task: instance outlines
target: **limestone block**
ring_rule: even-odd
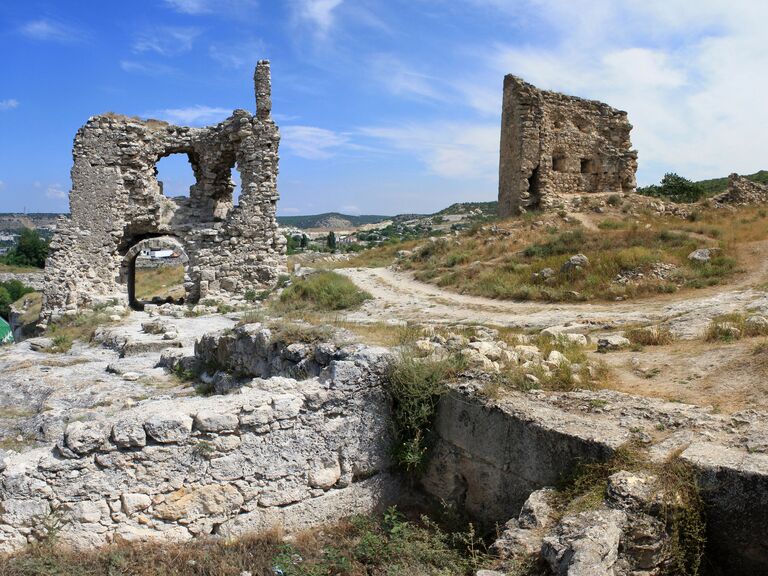
[[[146,445],[146,433],[142,424],[135,420],[123,420],[115,423],[112,428],[112,438],[114,443],[121,448],[139,448]]]
[[[137,512],[145,510],[153,503],[151,499],[147,494],[129,493],[125,493],[121,495],[120,499],[122,511],[129,516]]]
[[[238,511],[244,500],[237,488],[227,484],[217,484],[193,488],[183,488],[169,495],[164,502],[156,506],[154,514],[157,518],[167,521],[177,521],[183,519],[190,521],[203,517],[216,521],[220,521]]]
[[[187,439],[191,433],[193,421],[192,418],[185,414],[160,414],[153,416],[144,423],[144,427],[148,436],[160,443],[170,443],[181,442]]]
[[[77,454],[84,455],[97,450],[108,441],[109,431],[108,427],[105,423],[99,422],[83,422],[77,421],[68,424],[65,433],[65,443],[68,448]]]
[[[204,410],[197,413],[194,419],[194,428],[200,431],[213,433],[232,432],[238,427],[238,417],[234,414],[226,414],[208,410]]]

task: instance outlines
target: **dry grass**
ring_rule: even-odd
[[[22,273],[38,273],[42,272],[42,269],[30,266],[22,266],[6,264],[0,263],[0,273],[11,273],[15,274]]]
[[[23,552],[10,556],[0,557],[0,576],[238,576],[245,572],[258,576],[324,576],[328,575],[349,576],[414,574],[440,576],[473,576],[477,569],[490,564],[490,559],[482,551],[484,547],[471,530],[452,532],[444,530],[426,518],[409,519],[392,508],[382,516],[354,517],[337,524],[295,534],[288,543],[278,531],[232,539],[200,539],[187,543],[118,544],[91,551],[76,551],[56,546],[55,529],[47,541],[29,547]]]
[[[654,224],[646,224],[628,219],[620,221],[608,219],[611,225],[601,230],[586,230],[577,222],[535,226],[524,221],[511,221],[502,225],[505,232],[490,228],[468,233],[455,240],[445,239],[423,244],[410,259],[404,261],[402,267],[414,271],[417,279],[465,293],[493,298],[554,301],[630,298],[675,291],[682,287],[702,287],[720,283],[736,272],[736,264],[726,246],[720,254],[704,265],[689,261],[686,256],[696,248],[717,243],[715,238],[704,240],[685,231],[670,228],[682,222],[660,219]],[[589,265],[581,269],[565,271],[562,266],[571,256],[583,252],[589,259]],[[676,266],[674,272],[666,272],[664,277],[657,277],[653,272],[654,265],[660,263]],[[626,283],[615,282],[617,275],[631,273],[633,279]],[[540,273],[547,268],[552,270],[549,276]]]
[[[144,301],[149,301],[156,297],[179,299],[185,297],[184,282],[184,265],[155,268],[136,268],[135,279],[135,296],[137,300]]]
[[[669,328],[661,326],[651,326],[647,327],[641,327],[631,328],[625,331],[624,336],[633,344],[641,346],[661,346],[671,344],[674,338]]]

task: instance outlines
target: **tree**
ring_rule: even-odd
[[[301,240],[300,242],[300,246],[303,250],[307,248],[309,243],[309,239],[307,235],[306,234],[302,234]]]
[[[39,268],[43,268],[49,251],[49,243],[39,235],[38,231],[28,228],[24,228],[21,233],[17,245],[8,252],[2,260],[8,264],[22,266],[33,266]]]
[[[21,282],[17,280],[11,280],[4,282],[0,282],[0,315],[7,320],[10,314],[10,306],[24,295],[35,291],[30,287],[25,285]]]
[[[328,247],[331,251],[335,251],[337,247],[337,242],[335,233],[332,231],[330,231],[327,238],[327,243]]]
[[[697,201],[704,195],[704,191],[700,185],[674,173],[666,173],[661,181],[660,185],[652,185],[638,189],[638,193],[649,196],[665,198],[677,203],[692,203]]]

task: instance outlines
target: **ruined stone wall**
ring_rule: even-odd
[[[627,120],[627,114],[598,101],[588,100],[539,89],[512,75],[507,75],[504,82],[499,177],[499,212],[502,217],[517,214],[528,209],[547,208],[556,204],[559,195],[586,192],[634,192],[636,185],[637,153],[631,149],[630,132],[632,127]]]
[[[752,181],[735,173],[731,173],[728,178],[728,185],[726,191],[713,197],[709,204],[715,207],[732,206],[746,206],[752,204],[758,204],[768,202],[768,185]]]
[[[232,116],[216,126],[201,128],[180,127],[153,120],[143,120],[110,114],[92,117],[78,132],[74,141],[70,217],[59,220],[46,267],[44,318],[113,298],[127,299],[124,270],[127,265],[126,256],[135,244],[150,237],[169,236],[176,238],[191,261],[185,286],[190,301],[221,294],[242,295],[245,291],[270,285],[284,266],[285,241],[278,232],[276,218],[279,132],[271,117],[269,62],[259,62],[255,76],[258,99],[256,117],[244,110],[235,110]],[[166,198],[156,171],[157,160],[174,153],[187,154],[197,182],[191,187],[189,197]],[[239,170],[243,190],[236,206],[233,201],[232,169]]]

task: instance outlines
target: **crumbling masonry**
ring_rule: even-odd
[[[185,251],[188,262],[185,279],[185,289],[188,302],[220,295],[241,296],[247,291],[271,285],[285,264],[285,241],[278,232],[276,218],[279,131],[271,116],[271,86],[269,61],[260,61],[255,70],[256,115],[236,109],[231,117],[214,127],[192,128],[110,114],[93,117],[79,130],[74,140],[70,216],[59,221],[46,268],[43,320],[118,297],[134,304],[131,290],[137,245],[150,238],[170,237]],[[177,153],[187,154],[196,179],[188,197],[174,198],[165,197],[155,164],[162,158]],[[233,199],[234,184],[230,174],[235,167],[241,176],[242,192],[236,205]]]
[[[617,110],[603,103],[541,90],[513,75],[506,75],[504,83],[499,178],[499,214],[503,217],[515,215],[530,209],[553,207],[561,195],[586,192],[634,192],[636,187],[637,152],[631,149],[630,132],[632,127],[625,112]]]

